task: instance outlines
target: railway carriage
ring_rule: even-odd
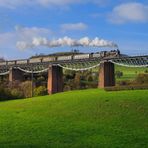
[[[19,64],[17,65],[22,64],[27,64],[28,62],[28,60],[19,60],[15,62],[17,63],[15,64]]]
[[[72,59],[72,55],[68,56],[61,56],[57,57],[58,62],[59,61],[63,61],[62,60],[64,61],[67,60],[71,60]]]
[[[7,61],[7,65],[16,65],[16,61]]]
[[[43,57],[42,60],[42,62],[50,62],[55,61],[56,58],[54,57]]]
[[[78,55],[74,55],[74,59],[77,59],[75,60],[80,59],[88,59],[90,57],[89,54],[80,54]]]
[[[99,53],[94,53],[93,56],[93,58],[100,58],[101,56],[101,54]]]
[[[1,62],[0,61],[0,66],[7,65],[7,62],[5,61]]]
[[[29,63],[41,63],[42,62],[42,58],[31,58],[33,59],[29,59]]]

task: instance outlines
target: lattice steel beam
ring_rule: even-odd
[[[126,57],[122,58],[124,57],[120,58],[116,58],[109,60],[111,62],[118,65],[129,67],[147,67],[148,65],[148,56],[143,56],[145,57]]]

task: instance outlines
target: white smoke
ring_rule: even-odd
[[[24,51],[25,49],[30,48],[31,48],[31,44],[26,43],[28,42],[23,41],[19,41],[18,43],[17,41],[16,47],[19,48],[19,49]]]
[[[31,42],[30,43],[23,41],[21,41],[17,42],[16,47],[22,50],[24,50],[30,48],[34,48],[39,46],[43,46],[51,48],[54,47],[69,46],[74,47],[78,46],[85,47],[118,47],[118,45],[111,41],[106,41],[108,40],[101,39],[97,37],[93,39],[91,39],[87,37],[82,38],[78,40],[73,39],[68,37],[65,37],[54,40],[48,40],[47,38],[43,38],[39,37],[41,38],[33,38]]]
[[[48,44],[48,40],[45,38],[33,38],[32,43],[33,46],[46,46]]]

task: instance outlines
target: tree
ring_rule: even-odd
[[[123,72],[119,71],[116,71],[115,74],[117,78],[121,78],[123,76]]]
[[[138,74],[138,76],[136,78],[136,82],[139,84],[148,84],[148,74]]]
[[[74,84],[77,90],[78,89],[80,88],[80,84],[81,76],[79,73],[76,73],[74,80]]]

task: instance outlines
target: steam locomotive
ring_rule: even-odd
[[[116,57],[120,55],[120,51],[118,50],[112,50],[110,51],[103,51],[95,53],[89,53],[85,54],[81,53],[74,53],[70,55],[63,55],[59,56],[61,55],[56,56],[56,55],[43,56],[33,57],[29,59],[19,60],[6,61],[2,61],[0,62],[0,66],[7,65],[14,65],[29,64],[36,63],[51,62],[61,61],[76,60],[84,59],[95,58],[99,58],[110,57],[108,58]]]

